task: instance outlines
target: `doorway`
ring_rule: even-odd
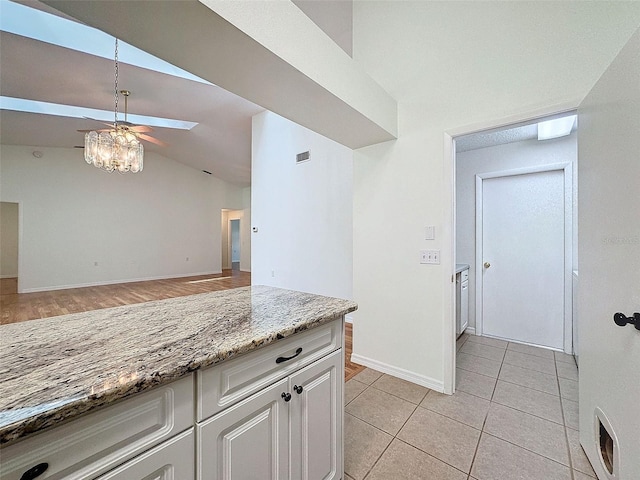
[[[18,249],[19,243],[19,207],[18,203],[8,202],[0,202],[0,292],[3,294],[15,294],[18,290],[18,257],[19,253]]]
[[[451,267],[453,273],[467,263],[469,267],[469,324],[466,335],[484,335],[483,343],[490,344],[496,342],[486,337],[499,335],[483,332],[482,317],[482,292],[477,290],[481,285],[483,265],[482,251],[477,252],[476,239],[476,193],[479,189],[477,176],[486,178],[510,175],[523,175],[547,169],[564,171],[564,193],[565,222],[563,289],[564,293],[563,314],[564,326],[561,345],[552,347],[572,353],[571,331],[572,327],[572,266],[577,264],[573,219],[577,202],[577,182],[575,172],[577,168],[577,125],[575,121],[568,135],[548,140],[538,140],[538,123],[576,115],[572,107],[564,109],[558,108],[509,119],[503,122],[489,122],[471,127],[466,127],[445,133],[445,158],[453,174],[451,195],[452,203],[451,217],[454,227],[451,233],[452,250]],[[455,319],[456,305],[455,276],[447,275],[447,281],[451,294],[450,317],[452,326],[446,335],[451,335],[450,354],[451,361],[445,368],[445,392],[449,393],[455,390],[455,379],[457,348],[462,342],[456,343]],[[532,343],[517,337],[509,337],[510,341]],[[536,192],[528,191],[531,196]]]
[[[240,219],[231,219],[230,222],[230,239],[231,259],[231,263],[232,271],[240,271],[240,256],[241,252],[240,239]]]

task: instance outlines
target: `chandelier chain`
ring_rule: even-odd
[[[115,68],[115,88],[114,92],[115,102],[115,111],[114,128],[117,129],[118,117],[118,102],[119,98],[118,91],[118,40],[116,37],[115,42],[115,54],[114,58]]]

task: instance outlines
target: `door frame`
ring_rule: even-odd
[[[529,122],[556,115],[560,116],[576,111],[581,102],[582,98],[575,98],[565,102],[544,106],[538,108],[530,107],[507,116],[501,117],[486,118],[475,123],[450,128],[443,131],[443,197],[449,196],[449,202],[445,202],[443,214],[442,242],[443,248],[441,260],[443,265],[441,281],[443,297],[443,339],[443,392],[452,395],[455,391],[456,377],[456,328],[455,309],[456,231],[456,175],[455,166],[456,150],[455,141],[456,137],[489,130],[514,126],[519,123]]]
[[[476,214],[475,218],[476,226],[476,237],[475,254],[476,258],[475,287],[475,300],[476,308],[475,329],[477,335],[482,335],[483,329],[483,212],[483,181],[487,179],[502,178],[530,174],[557,171],[563,171],[564,193],[564,269],[563,301],[564,305],[563,332],[563,349],[565,353],[571,354],[573,350],[572,326],[572,286],[573,230],[573,162],[563,162],[559,163],[476,174]]]

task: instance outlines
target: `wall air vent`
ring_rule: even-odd
[[[310,158],[310,151],[305,151],[307,152],[303,152],[296,155],[296,163],[300,163],[306,161],[308,161]]]
[[[208,171],[204,170],[201,171],[204,173],[210,175],[212,175],[212,173]]]

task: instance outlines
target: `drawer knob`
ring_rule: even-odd
[[[302,348],[300,347],[296,350],[295,354],[289,357],[279,357],[276,359],[276,363],[279,364],[290,360],[296,357],[302,353]]]
[[[23,474],[20,478],[20,480],[31,480],[35,479],[45,472],[48,468],[49,464],[47,463],[41,463],[31,468],[25,472]]]
[[[303,392],[303,388],[302,386],[294,385],[293,389],[297,394],[301,394]]]
[[[292,397],[290,393],[285,393],[284,391],[281,395],[285,402],[289,402],[290,401]]]

